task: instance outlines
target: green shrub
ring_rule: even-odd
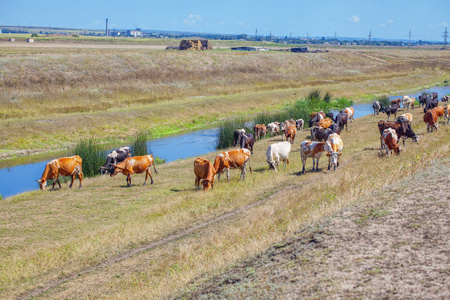
[[[103,165],[106,160],[107,153],[103,147],[99,143],[99,142],[92,138],[81,140],[71,152],[71,155],[79,155],[82,159],[82,167],[83,173],[85,177],[92,177],[98,174],[99,168]]]
[[[144,132],[139,132],[136,136],[131,147],[131,150],[132,156],[140,156],[147,155],[148,153],[147,144],[148,138],[148,134]]]
[[[377,97],[377,101],[379,101],[382,106],[388,106],[390,105],[390,101],[388,96],[384,95],[385,96],[382,96],[378,98]]]
[[[39,35],[35,33],[31,34],[31,37],[39,37]]]

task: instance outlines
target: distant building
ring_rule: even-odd
[[[142,37],[142,33],[141,28],[138,28],[134,30],[127,30],[127,36],[140,37]]]
[[[26,42],[30,43],[34,43],[34,39],[30,39],[32,38],[26,40],[28,41]]]
[[[297,48],[291,48],[291,52],[310,52],[309,47],[299,47]]]

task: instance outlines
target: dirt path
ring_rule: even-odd
[[[274,245],[264,253],[231,269],[225,273],[206,280],[198,279],[190,285],[190,291],[175,298],[192,299],[299,299],[309,298],[320,299],[324,298],[351,299],[357,298],[450,299],[450,214],[449,210],[450,194],[450,160],[443,163],[437,163],[423,172],[369,196],[354,205],[342,210],[330,218],[302,229],[293,237],[281,243]]]

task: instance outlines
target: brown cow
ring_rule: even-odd
[[[310,157],[313,159],[313,169],[312,169],[314,172],[314,169],[318,170],[319,159],[324,152],[331,152],[332,150],[329,143],[325,142],[309,141],[306,140],[301,143],[301,148],[300,152],[303,165],[302,173],[305,173],[305,167],[307,158]]]
[[[251,152],[247,149],[238,149],[220,153],[215,159],[213,166],[216,174],[218,174],[218,180],[220,180],[220,175],[226,170],[227,180],[229,183],[230,177],[229,169],[241,169],[241,175],[239,180],[245,180],[246,170],[246,166],[248,162],[251,174],[252,173],[252,169],[250,165],[250,160]]]
[[[197,158],[194,162],[194,172],[196,177],[195,182],[196,189],[197,188],[199,188],[200,184],[203,184],[204,190],[206,191],[213,187],[214,183],[215,175],[215,171],[214,167],[211,162],[210,163],[207,159],[201,158]]]
[[[396,99],[390,101],[391,105],[396,105],[400,106],[400,103],[402,103],[402,99],[400,98]]]
[[[390,128],[395,129],[396,133],[399,140],[401,136],[403,140],[403,145],[405,145],[405,139],[410,138],[417,142],[419,141],[419,136],[416,135],[409,124],[405,122],[401,123],[391,121],[387,121],[381,120],[378,122],[378,126],[379,130],[381,136],[382,135],[385,129]]]
[[[58,178],[60,176],[71,176],[71,182],[69,188],[71,188],[74,182],[76,174],[80,181],[79,189],[82,187],[83,174],[82,171],[82,160],[80,156],[74,154],[74,156],[55,159],[47,163],[46,167],[40,180],[36,180],[39,182],[40,189],[43,190],[46,188],[47,180],[53,179],[53,186],[51,190],[54,190],[56,182],[58,185],[61,190],[61,184]]]
[[[391,128],[386,128],[383,132],[382,136],[380,138],[382,146],[382,148],[385,148],[386,152],[386,154],[389,158],[392,153],[392,149],[398,155],[399,155],[401,151],[401,147],[397,144],[398,140],[397,133],[396,135],[395,130]]]
[[[316,123],[319,127],[326,128],[330,127],[333,122],[331,119],[328,118],[320,120],[318,123]]]
[[[255,141],[256,140],[258,140],[260,138],[265,138],[265,137],[267,133],[267,129],[265,125],[263,124],[258,124],[254,126]]]
[[[289,141],[290,139],[290,143],[293,145],[297,130],[295,125],[291,125],[285,132],[286,141]]]
[[[436,114],[439,119],[441,117],[444,116],[444,112],[445,108],[443,106],[439,106],[434,108],[431,110],[435,111]]]
[[[146,155],[144,156],[138,156],[126,158],[124,161],[111,167],[111,172],[110,177],[114,177],[116,175],[120,172],[128,177],[126,178],[127,182],[127,186],[130,187],[131,185],[131,174],[139,174],[145,172],[146,174],[145,180],[143,185],[146,185],[147,178],[150,176],[152,185],[153,183],[152,175],[149,168],[153,165],[155,173],[158,173],[155,167],[154,160],[152,155]]]
[[[438,125],[437,120],[438,118],[436,112],[433,110],[428,110],[424,115],[423,119],[424,121],[427,125],[427,132],[429,133],[431,127],[431,132],[433,132],[433,128],[436,128],[434,129],[438,130]]]
[[[449,122],[450,118],[450,105],[447,104],[444,108],[444,121],[444,125],[450,123]],[[446,124],[445,120],[447,120],[447,122]]]
[[[312,127],[315,122],[319,122],[320,120],[325,118],[326,116],[326,114],[322,111],[318,112],[314,112],[310,114],[309,126]]]

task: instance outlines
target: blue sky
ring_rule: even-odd
[[[338,37],[367,37],[372,30],[372,38],[407,39],[410,29],[414,40],[441,40],[445,27],[450,24],[450,0],[342,0],[281,0],[277,1],[263,0],[256,1],[252,0],[166,0],[162,1],[116,0],[103,1],[87,0],[0,0],[0,25],[43,26],[100,29],[105,28],[105,19],[109,18],[109,28],[130,29],[137,27],[150,30],[161,30],[240,34],[254,35],[257,28],[258,34],[282,36],[334,36],[335,31]]]

